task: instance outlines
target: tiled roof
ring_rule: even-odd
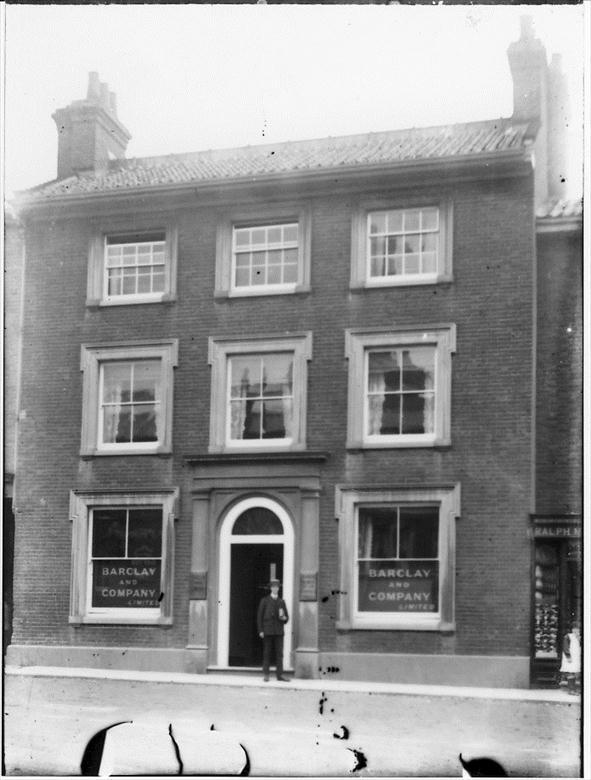
[[[374,166],[416,161],[506,152],[524,147],[528,124],[505,119],[425,128],[417,128],[329,138],[153,157],[127,159],[111,161],[107,171],[83,173],[41,185],[22,194],[27,201],[72,195],[109,192],[217,181],[255,178],[261,176],[297,172],[306,172],[355,167]]]
[[[583,209],[583,204],[582,199],[575,199],[571,200],[561,199],[552,199],[538,206],[536,210],[536,217],[539,219],[546,219],[575,218],[582,217]]]

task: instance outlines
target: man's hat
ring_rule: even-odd
[[[274,578],[270,580],[269,585],[270,587],[274,585],[280,586],[281,584],[280,580]]]

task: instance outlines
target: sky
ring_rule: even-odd
[[[569,82],[572,109],[569,145],[572,151],[569,196],[580,195],[582,145],[583,7],[554,5],[533,6],[269,5],[151,5],[5,5],[5,187],[6,195],[56,178],[57,134],[51,115],[55,110],[85,96],[89,72],[94,70],[117,96],[118,116],[131,134],[127,157],[148,156],[494,118],[512,114],[512,84],[506,53],[508,44],[519,37],[519,16],[532,15],[537,33],[549,55],[560,52]]]

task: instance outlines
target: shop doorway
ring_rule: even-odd
[[[293,610],[293,527],[289,515],[279,504],[265,497],[246,499],[233,507],[225,517],[220,530],[220,558],[218,612],[218,642],[217,665],[224,668],[260,668],[262,661],[262,643],[258,635],[256,620],[258,605],[262,597],[268,593],[268,582],[273,577],[282,581],[282,595],[286,603],[290,617],[284,640],[284,668],[289,669],[291,665]]]

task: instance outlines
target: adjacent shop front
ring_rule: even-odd
[[[533,543],[533,585],[531,675],[531,685],[536,686],[552,686],[557,684],[561,660],[563,638],[576,621],[580,623],[582,616],[582,525],[580,515],[531,515],[531,535]]]

